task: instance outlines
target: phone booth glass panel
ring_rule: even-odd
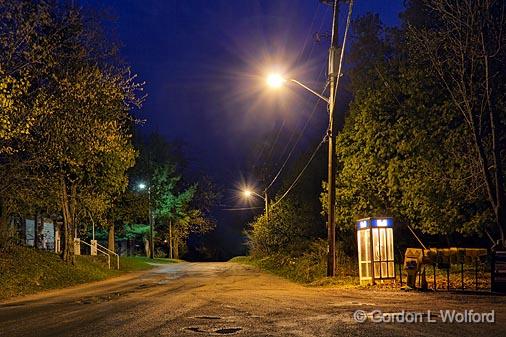
[[[373,284],[377,281],[390,280],[395,280],[394,248],[393,231],[393,218],[367,218],[357,221],[357,233],[358,255],[360,280],[361,284]]]

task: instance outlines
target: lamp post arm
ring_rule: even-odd
[[[288,80],[300,86],[318,97],[323,100],[328,104],[330,103],[329,98],[323,96],[317,92],[310,88],[304,84],[294,79],[290,79]]]
[[[265,198],[261,195],[253,191],[251,191],[251,195],[252,194],[264,200],[265,202]]]

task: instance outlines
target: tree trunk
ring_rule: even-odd
[[[172,228],[172,220],[169,220],[169,258],[173,259],[173,245]]]
[[[9,218],[8,214],[3,206],[1,200],[0,202],[0,251],[2,250],[6,250],[9,248],[10,244],[11,237],[9,229]]]
[[[112,224],[109,226],[108,237],[108,249],[112,251],[113,252],[115,252],[115,231],[114,224]]]
[[[61,205],[63,216],[63,233],[64,237],[62,241],[63,246],[62,253],[62,258],[65,262],[75,264],[74,247],[74,224],[73,226],[74,214],[73,209],[75,209],[75,197],[76,189],[75,185],[72,185],[71,192],[71,199],[74,194],[74,200],[69,200],[68,189],[67,185],[63,176],[60,179]]]
[[[144,238],[144,245],[146,256],[146,257],[150,257],[150,241],[148,239]]]
[[[179,259],[179,244],[177,234],[174,238],[174,244],[173,246],[174,254],[173,258],[178,259]]]

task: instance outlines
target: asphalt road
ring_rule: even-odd
[[[485,295],[465,295],[442,293],[425,293],[305,287],[259,271],[253,268],[233,263],[182,263],[162,266],[146,272],[131,274],[109,280],[61,290],[53,291],[0,303],[0,336],[14,337],[93,336],[123,337],[138,336],[218,336],[222,335],[253,336],[476,336],[506,336],[506,297]],[[438,310],[452,310],[462,313],[467,309],[478,313],[494,311],[495,323],[445,323]],[[417,323],[375,323],[370,320],[392,320],[395,316],[399,320],[417,319],[424,321]],[[355,310],[363,310],[367,321],[363,323],[356,322],[353,317]],[[431,310],[430,317],[426,310]]]

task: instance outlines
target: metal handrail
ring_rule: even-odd
[[[97,242],[97,247],[99,247],[105,250],[111,254],[115,255],[117,259],[117,268],[119,271],[120,267],[119,255],[113,251],[101,245]]]
[[[97,245],[97,251],[107,256],[108,260],[108,265],[109,269],[111,269],[111,265],[110,260],[111,259],[109,253],[108,253],[100,248],[98,246],[98,242]],[[87,245],[91,248],[93,246],[85,241],[81,240],[79,241]]]

